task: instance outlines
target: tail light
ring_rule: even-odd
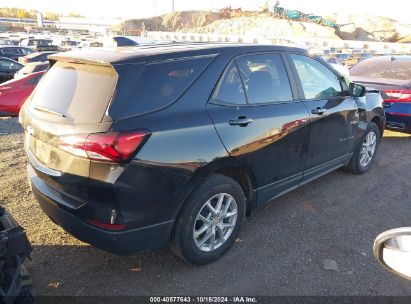
[[[386,97],[384,100],[384,102],[411,102],[411,90],[384,90]]]
[[[129,161],[137,151],[143,144],[150,134],[144,131],[133,131],[131,132],[113,132],[105,133],[83,134],[65,135],[59,137],[58,146],[61,149],[77,156],[87,158],[91,160],[103,161],[108,162],[121,163]]]
[[[87,222],[92,225],[102,229],[114,231],[123,230],[127,228],[125,225],[121,224],[115,224],[103,223],[96,220],[88,219]]]

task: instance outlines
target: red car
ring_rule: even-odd
[[[46,71],[39,71],[41,72],[32,73],[22,78],[18,79],[14,79],[0,84],[0,116],[18,116],[21,107],[25,101],[32,92],[42,76]]]

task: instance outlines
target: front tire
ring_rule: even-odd
[[[245,218],[246,205],[244,192],[239,184],[231,178],[219,174],[215,174],[206,178],[203,183],[196,188],[185,203],[177,219],[170,246],[173,252],[188,262],[201,265],[210,263],[216,260],[228,250],[233,244],[237,238]]]
[[[363,174],[369,170],[373,163],[375,158],[378,147],[380,142],[381,136],[380,130],[376,123],[370,122],[365,133],[364,134],[362,140],[358,144],[351,159],[349,164],[346,166],[346,170],[354,174]]]

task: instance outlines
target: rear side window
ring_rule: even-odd
[[[182,95],[187,88],[192,84],[211,61],[213,57],[203,57],[201,58],[196,58],[176,60],[165,61],[148,64],[145,67],[138,81],[136,86],[128,100],[127,104],[120,114],[120,117],[126,117],[139,115],[157,110],[169,105]]]
[[[42,78],[32,96],[30,107],[33,111],[39,111],[53,113],[66,117],[67,120],[73,123],[97,123],[102,121],[106,110],[114,94],[118,78],[116,71],[112,67],[106,66],[60,62],[56,62],[53,66]]]

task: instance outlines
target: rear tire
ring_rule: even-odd
[[[377,152],[381,137],[380,136],[380,130],[376,123],[370,122],[368,125],[367,129],[354,151],[354,153],[349,163],[345,168],[346,170],[354,174],[363,174],[369,170],[373,163]]]
[[[177,219],[173,233],[170,246],[171,250],[187,262],[200,265],[211,263],[216,260],[228,250],[233,244],[237,238],[245,218],[246,205],[244,192],[239,184],[231,178],[219,174],[215,174],[206,178],[203,183],[196,188],[185,203]]]

